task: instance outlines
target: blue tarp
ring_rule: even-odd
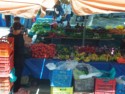
[[[49,71],[45,65],[48,63],[56,63],[60,61],[61,60],[55,59],[46,59],[44,66],[43,63],[43,59],[36,59],[30,58],[32,59],[27,59],[25,62],[25,66],[23,71],[23,75],[30,75],[36,78],[40,78],[40,75],[43,67],[42,79],[49,79],[49,76],[51,71]],[[123,75],[125,75],[125,64],[120,64],[116,62],[90,62],[86,64],[89,64],[100,70],[109,71],[114,67],[116,71],[116,77]]]
[[[2,14],[0,14],[0,25],[1,27],[5,27],[6,25],[5,21],[6,20],[2,19]]]

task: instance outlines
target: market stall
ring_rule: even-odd
[[[36,78],[39,78],[40,80],[40,75],[42,71],[42,79],[50,79],[50,75],[51,71],[46,67],[47,64],[52,62],[56,64],[56,63],[62,61],[58,59],[46,59],[44,64],[43,66],[43,61],[45,60],[41,59],[36,59],[30,58],[32,59],[27,59],[25,62],[25,67],[23,73],[24,76],[28,76],[26,75],[32,76]],[[125,72],[125,64],[120,64],[116,62],[89,62],[86,64],[89,64],[100,70],[103,70],[108,71],[112,68],[114,67],[116,71],[116,77],[118,77],[122,75],[125,75],[124,70]],[[42,70],[43,68],[43,72]]]
[[[119,46],[120,46],[120,40],[125,37],[124,36],[125,32],[124,31],[124,27],[123,25],[119,25],[115,27],[115,28],[111,26],[103,27],[87,27],[86,40],[86,45],[83,46],[81,42],[79,41],[82,41],[82,36],[81,36],[84,31],[82,31],[80,27],[78,28],[61,28],[56,26],[54,27],[49,24],[45,22],[40,23],[36,22],[33,26],[31,30],[30,35],[34,34],[38,36],[36,39],[35,43],[31,45],[32,58],[27,59],[25,62],[25,66],[24,70],[23,75],[28,75],[41,79],[49,79],[51,82],[52,80],[51,74],[54,72],[49,70],[46,66],[48,63],[52,63],[56,64],[62,61],[71,60],[75,60],[82,64],[89,64],[96,68],[100,71],[109,71],[106,73],[111,73],[109,72],[113,67],[116,73],[113,77],[114,77],[113,79],[114,83],[112,84],[114,88],[116,83],[114,79],[122,75],[124,75],[124,69],[125,63],[121,64],[117,62],[117,58],[121,57]],[[51,85],[52,89],[56,86]],[[113,92],[115,92],[115,90],[113,87]],[[68,87],[64,85],[63,87]],[[76,87],[74,89],[77,91]],[[94,88],[92,91],[94,92]],[[42,29],[39,28],[43,27],[42,28]],[[88,79],[83,79],[86,80]],[[71,84],[70,87],[71,89]],[[77,85],[80,86],[82,85]]]
[[[81,43],[78,42],[77,39],[82,39],[84,30],[83,32],[84,27],[78,27],[74,29],[68,27],[68,25],[65,29],[63,28],[58,28],[57,24],[52,24],[44,22],[37,22],[32,26],[31,31],[29,34],[30,38],[37,34],[37,38],[35,42],[27,49],[30,49],[32,54],[30,58],[25,60],[25,66],[24,70],[23,75],[31,75],[37,78],[44,79],[48,79],[53,80],[50,77],[51,71],[46,68],[46,64],[52,62],[56,64],[58,62],[68,60],[74,60],[80,63],[85,64],[89,64],[101,71],[110,71],[112,67],[113,68],[115,69],[116,73],[115,77],[118,77],[125,74],[124,73],[125,69],[124,68],[125,65],[117,63],[117,58],[121,56],[119,48],[119,42],[117,45],[116,40],[114,37],[118,35],[116,34],[121,34],[122,36],[125,32],[124,26],[119,26],[115,28],[110,27],[106,28],[99,28],[101,27],[96,28],[88,27],[88,32],[87,36],[89,38],[85,40],[91,40],[89,41],[97,40],[94,42],[88,43],[87,42],[85,46],[81,46]],[[85,15],[92,14],[99,13],[109,13],[114,12],[125,11],[124,5],[125,1],[121,1],[115,0],[115,2],[109,1],[98,1],[84,0],[70,0],[73,10],[73,12],[79,15]],[[6,14],[11,14],[31,18],[35,17],[38,12],[40,8],[43,14],[42,16],[45,15],[45,8],[49,8],[54,6],[57,0],[53,0],[53,2],[51,6],[45,6],[49,4],[49,0],[43,0],[42,2],[38,1],[39,2],[33,1],[31,4],[31,0],[29,1],[22,1],[18,2],[14,0],[13,6],[10,7],[10,1],[6,0],[2,1],[0,1],[0,12]],[[105,46],[103,41],[101,45],[100,41],[109,39],[107,40],[113,40],[116,44]],[[68,87],[67,85],[63,85],[63,88],[65,88],[65,90],[69,88],[69,91],[63,91],[64,93],[69,92],[71,92],[68,94],[73,94],[73,88],[69,83]],[[113,86],[111,94],[115,94],[115,87],[114,89],[116,82],[114,78],[113,77],[113,83],[109,85],[112,87]],[[51,85],[52,93],[56,91],[53,89],[57,89],[57,87],[53,85],[54,86]],[[95,88],[95,94],[100,94],[98,90],[96,92],[96,87]],[[7,6],[9,7],[4,7],[5,4],[9,5]],[[79,8],[74,5],[80,5]],[[76,46],[74,42],[75,40],[78,45],[77,44]],[[98,43],[93,46],[92,45],[94,44],[91,43]],[[78,80],[82,80],[80,79],[75,79],[75,81]],[[57,76],[59,71],[57,69]],[[97,77],[96,82],[98,82],[98,78]],[[65,44],[63,45],[57,45],[59,44]],[[67,69],[66,71],[63,73],[67,73]],[[71,77],[74,74],[70,74]],[[63,90],[59,88],[58,88],[58,90]],[[109,82],[112,81],[112,80],[108,80]],[[16,8],[18,10],[13,10]],[[98,83],[95,85],[98,86]],[[106,91],[105,93],[109,92],[105,90]],[[120,37],[119,39],[121,39],[121,35]],[[83,7],[86,6],[86,8]],[[111,42],[109,44],[113,42],[111,41]],[[93,91],[94,93],[94,88]]]

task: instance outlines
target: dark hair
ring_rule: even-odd
[[[20,18],[18,17],[14,17],[14,20],[19,21],[20,21]]]
[[[20,30],[22,26],[19,22],[14,22],[12,27],[13,27],[14,30]]]

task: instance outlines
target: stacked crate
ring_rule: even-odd
[[[49,94],[73,94],[73,87],[71,87],[72,79],[72,70],[53,70],[51,74],[51,79],[50,77],[51,85],[51,93]]]
[[[14,39],[12,38],[1,38],[0,41],[0,94],[9,94],[10,91],[12,87],[13,83],[10,82],[9,74],[10,74],[12,67],[13,69],[13,65],[14,61],[13,63],[14,56],[13,51],[14,53]]]
[[[95,93],[93,94],[115,94],[116,84],[116,80],[114,79],[98,78],[96,78],[95,83]]]
[[[125,84],[117,83],[116,86],[116,94],[125,94]]]
[[[84,79],[74,79],[74,92],[75,90],[74,94],[93,94],[94,90],[94,78],[88,78]]]

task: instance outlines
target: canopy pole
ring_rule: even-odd
[[[85,46],[85,39],[86,29],[87,21],[87,17],[85,16],[84,24],[83,35],[82,45]]]

